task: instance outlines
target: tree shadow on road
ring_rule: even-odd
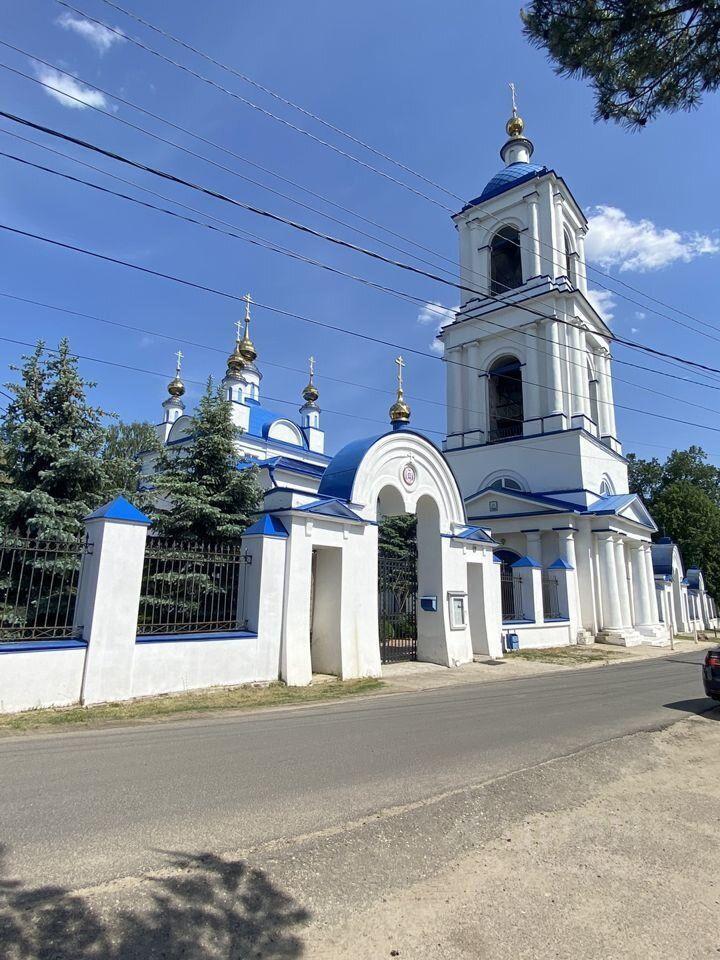
[[[134,889],[132,907],[124,905],[129,893],[121,884],[100,889],[91,900],[79,893],[55,886],[30,888],[0,872],[0,956],[7,960],[181,960],[291,960],[303,956],[304,948],[298,931],[311,915],[263,873],[241,861],[226,860],[211,854],[170,853],[162,874],[141,879]],[[5,849],[0,847],[0,856],[4,861]]]

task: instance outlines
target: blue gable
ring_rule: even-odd
[[[281,520],[271,514],[266,514],[245,530],[244,536],[263,536],[284,538],[288,538],[288,532]]]

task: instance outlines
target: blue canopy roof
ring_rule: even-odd
[[[465,205],[464,210],[493,197],[501,194],[517,185],[543,175],[548,172],[548,168],[542,164],[527,162],[514,162],[505,167],[492,177],[479,196]]]
[[[358,469],[365,455],[374,444],[387,434],[381,434],[352,441],[342,448],[331,460],[323,476],[318,489],[318,494],[322,496],[350,500],[355,477]]]

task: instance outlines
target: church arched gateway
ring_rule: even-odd
[[[244,543],[253,556],[252,564],[264,583],[274,581],[282,594],[283,616],[275,616],[275,636],[281,676],[290,683],[308,683],[313,673],[331,673],[346,678],[382,674],[378,597],[378,528],[382,516],[406,514],[417,516],[416,647],[412,653],[417,659],[452,666],[471,661],[474,652],[500,654],[499,571],[493,559],[494,542],[484,529],[468,526],[458,485],[441,451],[426,438],[396,421],[391,432],[350,442],[329,463],[316,494],[276,490],[266,494],[267,516],[247,532]]]

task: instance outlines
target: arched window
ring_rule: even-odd
[[[502,477],[495,480],[490,486],[491,489],[500,490],[509,490],[522,492],[523,489],[521,484],[516,480],[510,477]]]
[[[495,361],[489,371],[488,379],[489,399],[489,420],[488,441],[492,442],[522,435],[524,414],[523,409],[522,379],[521,364],[517,358],[510,356],[504,356]]]
[[[612,482],[607,476],[602,478],[599,492],[601,497],[605,497],[614,495],[615,491]]]
[[[501,295],[511,289],[521,286],[523,282],[519,231],[515,227],[505,226],[494,235],[490,245],[491,265],[491,295]]]

